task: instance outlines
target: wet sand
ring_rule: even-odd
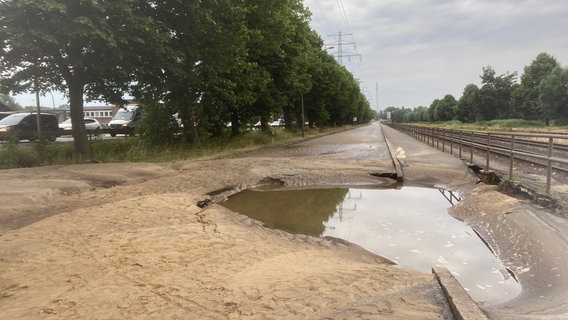
[[[278,183],[297,186],[325,186],[388,185],[393,181],[370,174],[395,171],[391,160],[383,154],[380,142],[363,140],[367,148],[353,147],[360,155],[354,157],[344,145],[345,152],[335,152],[333,145],[341,142],[334,138],[323,143],[312,142],[291,146],[279,146],[244,152],[228,157],[161,164],[102,164],[63,166],[0,171],[0,319],[89,319],[112,318],[143,319],[253,319],[276,318],[305,319],[450,319],[449,310],[433,275],[403,269],[365,250],[341,241],[300,236],[264,228],[256,222],[214,204],[203,209],[196,206],[197,202],[210,197],[208,193],[226,188],[241,189],[264,183]],[[392,135],[391,140],[404,160],[408,182],[443,187],[462,192],[466,200],[480,194],[490,201],[496,194],[476,184],[463,163],[443,158],[437,152],[415,148],[403,138]],[[537,282],[542,289],[529,292],[510,305],[487,311],[495,318],[514,318],[519,312],[535,314],[535,319],[551,319],[565,311],[551,293],[543,282]],[[478,200],[463,206],[465,213],[475,217],[489,211],[482,205],[496,202]],[[517,201],[506,197],[504,210],[517,213]],[[532,301],[536,294],[546,295],[551,301],[547,306]],[[500,237],[495,237],[504,255],[511,252]],[[542,247],[550,249],[555,237],[542,239]],[[376,128],[371,128],[365,137],[377,134]],[[527,222],[527,229],[536,230],[532,222]],[[553,259],[553,253],[537,261]],[[546,310],[538,311],[537,306],[544,306]]]
[[[391,185],[393,180],[372,176],[368,173],[393,170],[391,160],[372,161],[343,154],[286,155],[294,147],[288,146],[246,152],[220,159],[205,159],[163,164],[98,164],[49,167],[0,171],[0,234],[0,319],[281,319],[445,319],[450,319],[449,309],[433,275],[402,269],[383,258],[343,241],[295,235],[262,227],[259,223],[214,204],[202,209],[195,204],[210,197],[208,193],[226,188],[236,190],[264,183],[278,183],[301,186],[328,185]]]

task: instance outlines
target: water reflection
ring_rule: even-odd
[[[324,222],[330,219],[341,205],[350,189],[341,189],[333,188],[331,189],[296,190],[245,190],[229,198],[223,205],[232,210],[246,215],[256,220],[263,222],[266,227],[283,230],[291,233],[304,234],[318,237],[323,235],[325,230]]]
[[[316,236],[330,236],[340,238],[357,244],[373,252],[393,260],[403,267],[430,273],[433,266],[443,266],[450,270],[476,301],[485,301],[489,305],[500,303],[514,298],[522,289],[471,228],[447,214],[447,208],[460,199],[446,191],[424,188],[404,187],[400,190],[348,189],[282,190],[264,191],[246,190],[230,198],[223,205],[232,210],[246,215],[262,222],[268,227],[280,229],[293,233],[298,233]]]

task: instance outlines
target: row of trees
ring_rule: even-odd
[[[272,119],[283,117],[287,128],[300,125],[303,117],[312,124],[320,126],[350,123],[354,117],[363,122],[371,120],[373,114],[368,101],[360,90],[358,81],[326,52],[321,38],[309,26],[310,14],[301,0],[218,0],[214,1],[144,0],[97,1],[93,0],[7,0],[0,3],[0,88],[13,93],[58,90],[68,94],[76,153],[91,155],[82,120],[84,99],[120,103],[127,93],[143,105],[148,117],[153,119],[147,137],[162,142],[172,136],[168,124],[176,112],[184,124],[182,135],[189,144],[199,145],[202,135],[221,135],[229,123],[233,135],[239,134],[245,124],[261,121],[264,130]]]
[[[413,109],[394,107],[390,107],[383,111],[381,117],[386,119],[386,112],[390,111],[392,120],[396,122],[431,122],[457,120],[464,122],[471,122],[488,120],[518,118],[543,121],[547,124],[551,121],[557,124],[568,124],[568,69],[561,67],[557,59],[547,53],[540,53],[529,66],[525,66],[524,71],[518,83],[516,72],[498,75],[491,66],[484,67],[481,76],[481,88],[474,84],[468,84],[459,100],[448,94],[441,99],[435,99],[429,107],[421,106]]]

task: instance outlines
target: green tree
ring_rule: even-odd
[[[415,117],[415,121],[420,122],[426,122],[430,121],[429,115],[428,108],[424,106],[420,106],[416,108],[415,108],[413,112],[416,114]]]
[[[312,87],[310,91],[304,95],[305,110],[307,120],[311,125],[315,125],[321,127],[328,124],[330,117],[329,108],[334,102],[330,93],[338,89],[337,82],[333,79],[337,63],[334,58],[329,55],[326,51],[321,49],[323,45],[323,40],[313,31],[315,41],[308,69],[312,83]]]
[[[330,116],[329,125],[336,125],[351,124],[353,117],[357,116],[356,107],[360,92],[359,84],[350,72],[348,72],[346,68],[336,63],[333,68],[335,74],[332,79],[337,82],[337,90],[333,92],[329,92],[330,98],[334,103],[328,106]]]
[[[430,121],[433,122],[439,121],[436,116],[436,110],[437,106],[440,102],[440,100],[439,99],[435,99],[430,105],[428,109],[428,113]]]
[[[468,84],[465,88],[463,93],[457,104],[456,111],[456,117],[459,121],[470,123],[475,121],[476,117],[475,110],[481,109],[480,102],[480,89],[474,84]]]
[[[435,111],[434,112],[436,121],[448,121],[453,119],[455,115],[455,110],[457,103],[456,99],[452,95],[448,94],[441,100],[439,100],[435,107]]]
[[[568,70],[561,67],[556,67],[551,73],[543,78],[539,86],[540,94],[540,102],[542,106],[544,117],[548,124],[548,120],[552,120],[557,124],[564,124],[568,123]]]
[[[412,110],[411,109],[403,107],[387,107],[385,110],[381,111],[381,116],[383,119],[387,119],[387,113],[390,112],[391,114],[391,121],[395,123],[403,123],[408,116],[406,115],[412,112]]]
[[[1,87],[15,93],[34,91],[45,92],[52,89],[65,92],[69,98],[75,148],[75,152],[90,158],[91,152],[83,120],[83,107],[84,99],[114,102],[120,100],[130,81],[134,70],[139,64],[140,59],[148,49],[159,47],[159,45],[151,42],[154,37],[152,20],[138,14],[138,9],[146,5],[145,1],[123,0],[112,1],[40,0],[9,0],[0,2],[0,43],[3,53],[0,57],[0,68],[2,72]]]
[[[8,95],[4,94],[0,94],[0,103],[4,104],[12,110],[16,111],[18,110],[22,110],[23,108],[20,104],[16,102],[14,98]]]
[[[201,18],[211,22],[208,29],[202,27],[196,32],[202,32],[203,44],[199,46],[197,51],[201,57],[200,61],[203,66],[203,71],[198,74],[199,81],[202,91],[198,104],[201,108],[201,114],[200,125],[211,135],[218,135],[227,121],[231,123],[231,132],[233,136],[237,135],[241,132],[241,128],[244,124],[257,121],[250,107],[258,98],[260,93],[265,89],[271,78],[257,62],[250,58],[249,46],[251,39],[258,35],[258,30],[249,28],[248,21],[255,10],[251,5],[237,0],[224,0],[206,4],[202,2],[201,6],[206,6],[209,13]]]
[[[558,67],[559,65],[558,61],[552,56],[546,53],[540,53],[532,62],[529,66],[525,66],[523,76],[522,74],[520,84],[513,92],[511,98],[511,104],[516,117],[521,117],[528,120],[532,120],[543,119],[542,109],[539,102],[540,91],[539,86],[543,78],[550,74],[554,68]]]
[[[505,119],[511,116],[512,114],[510,103],[512,93],[518,84],[516,84],[516,72],[504,74],[497,76],[493,68],[489,66],[483,68],[483,74],[480,76],[482,80],[482,86],[480,90],[480,101],[475,111],[477,121],[482,120]]]

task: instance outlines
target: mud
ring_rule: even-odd
[[[396,183],[391,178],[377,177],[373,173],[395,172],[391,158],[386,154],[380,127],[374,125],[339,136],[331,136],[298,144],[245,151],[232,156],[159,164],[142,163],[73,165],[0,171],[0,319],[94,319],[99,318],[160,319],[259,319],[263,318],[408,319],[452,319],[440,289],[432,275],[402,269],[356,246],[327,239],[295,235],[264,228],[258,223],[214,204],[224,194],[210,195],[216,190],[238,190],[274,181],[287,186],[382,186]],[[397,133],[388,131],[404,171],[406,183],[442,187],[459,192],[466,201],[455,214],[464,216],[488,241],[504,258],[511,257],[510,263],[520,268],[519,278],[529,284],[526,291],[509,304],[487,310],[494,318],[554,319],[566,315],[566,261],[565,221],[543,215],[513,198],[475,184],[475,179],[459,159],[443,157],[437,150],[420,146]],[[212,200],[203,209],[197,203],[206,199]]]

